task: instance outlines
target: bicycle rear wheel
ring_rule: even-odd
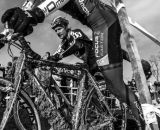
[[[98,96],[97,97],[96,90],[93,88],[92,88],[87,92],[89,92],[86,97],[85,99],[85,103],[83,107],[84,108],[82,114],[81,122],[81,126],[82,126],[86,127],[82,129],[93,130],[125,130],[126,128],[126,120],[127,116],[125,110],[126,109],[121,110],[120,109],[118,113],[115,109],[113,109],[109,106],[110,109],[112,113],[112,117],[109,113],[102,101],[101,102]],[[124,107],[123,104],[122,107]]]

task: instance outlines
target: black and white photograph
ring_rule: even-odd
[[[159,8],[160,0],[78,0],[0,0],[0,130],[160,130],[160,24],[160,13]]]

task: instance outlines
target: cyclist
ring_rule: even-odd
[[[103,2],[100,0],[46,0],[32,10],[23,10],[17,7],[7,10],[3,15],[1,19],[2,23],[8,22],[10,28],[13,28],[15,32],[23,33],[25,35],[31,34],[33,30],[33,26],[43,22],[46,16],[58,10],[60,10],[68,14],[90,28],[93,32],[93,43],[96,61],[104,76],[106,81],[111,83],[108,89],[123,102],[126,102],[131,109],[134,115],[137,120],[141,126],[144,130],[144,118],[139,115],[143,115],[141,109],[140,105],[134,94],[130,89],[128,92],[124,85],[122,71],[122,56],[120,42],[121,29],[120,26],[115,8],[105,1]]]
[[[96,71],[99,71],[96,62],[93,47],[93,42],[84,34],[82,30],[78,29],[74,29],[74,30],[68,27],[69,23],[70,22],[66,19],[60,16],[52,20],[51,24],[51,28],[55,31],[58,37],[62,40],[56,52],[52,55],[47,58],[50,60],[59,61],[65,57],[66,57],[73,54],[88,64],[89,70],[93,76]],[[69,84],[69,78],[68,80],[64,77],[62,78],[61,76],[62,80],[63,78],[63,82],[61,82],[61,85],[65,85],[64,86]],[[60,77],[57,77],[59,79]]]
[[[97,66],[94,53],[93,46],[93,42],[84,34],[82,30],[78,29],[71,30],[68,26],[69,25],[69,21],[66,19],[60,16],[52,20],[51,24],[51,28],[55,31],[58,37],[62,40],[60,45],[59,46],[57,50],[54,54],[49,57],[49,59],[51,59],[55,61],[58,61],[65,57],[69,56],[69,55],[73,54],[84,61],[89,65],[89,69],[92,74],[94,74],[97,69],[98,69]]]

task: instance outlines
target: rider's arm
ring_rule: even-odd
[[[75,53],[84,47],[83,46],[83,45],[81,41],[77,39],[75,40],[74,40],[72,45],[61,54],[62,57],[65,57],[71,55]]]
[[[54,12],[62,7],[71,0],[45,0],[45,1],[41,3],[38,7],[39,8],[44,12],[45,16],[49,15],[51,12]]]
[[[58,52],[58,54],[62,52],[62,45],[59,45],[57,51],[56,49],[55,53],[52,54],[52,56],[56,55]]]
[[[55,53],[51,55],[48,59],[49,60],[57,61],[61,59],[60,54],[61,52],[62,54],[63,48],[62,50],[62,45],[59,45],[59,46]]]
[[[65,57],[75,53],[78,51],[82,51],[85,47],[86,44],[90,44],[91,42],[87,36],[81,31],[83,30],[77,29],[70,31],[70,39],[69,37],[70,41],[69,39],[70,43],[70,47],[62,53],[62,56]]]

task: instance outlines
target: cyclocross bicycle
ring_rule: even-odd
[[[36,89],[37,93],[37,99],[39,100],[40,98],[47,103],[46,109],[50,109],[52,111],[48,114],[55,119],[57,125],[58,122],[58,129],[61,130],[67,129],[78,130],[83,130],[87,129],[92,130],[112,130],[116,129],[115,127],[115,123],[118,119],[115,116],[114,111],[109,107],[107,98],[105,97],[100,89],[98,84],[93,76],[89,72],[87,67],[84,63],[75,65],[63,63],[57,63],[52,61],[42,60],[38,60],[28,55],[27,50],[23,46],[27,44],[27,43],[23,36],[18,36],[15,40],[11,39],[9,40],[5,40],[6,43],[15,45],[22,49],[21,53],[17,61],[14,76],[14,81],[13,83],[2,78],[0,80],[0,90],[3,94],[3,98],[1,98],[1,103],[3,107],[3,115],[1,119],[0,130],[3,130],[7,124],[13,109],[13,115],[18,119],[17,123],[20,129],[25,130],[41,130],[41,124],[36,107],[34,102],[28,95],[25,90],[22,86],[23,81],[22,80],[23,72],[24,70],[33,81],[33,85]],[[76,81],[76,85],[72,87],[72,91],[75,86],[77,90],[76,93],[76,97],[75,102],[72,98],[67,98],[63,91],[52,76],[53,85],[52,83],[51,86],[56,95],[58,100],[56,98],[52,98],[51,95],[46,92],[43,85],[37,77],[34,71],[35,67],[43,67],[47,66],[51,68],[52,75],[59,75],[68,77]],[[28,116],[30,119],[30,128],[26,128],[29,126],[24,124],[23,118],[21,118],[20,109],[26,105]],[[121,130],[126,130],[126,109],[122,109],[122,115],[120,119],[120,123],[119,128]],[[67,114],[57,107],[57,100],[61,104],[63,100],[66,110],[68,114]],[[15,42],[19,40],[19,43]]]

